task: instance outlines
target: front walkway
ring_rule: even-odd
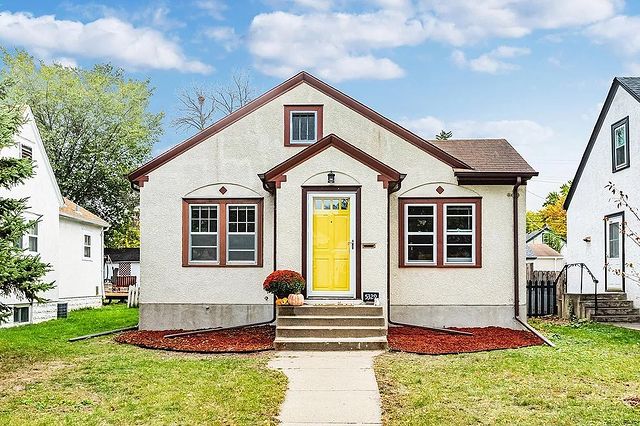
[[[382,352],[376,351],[326,352],[281,352],[268,364],[272,368],[282,370],[289,379],[288,388],[279,418],[283,425],[361,424],[372,425],[381,425],[380,397],[373,369],[373,357]]]

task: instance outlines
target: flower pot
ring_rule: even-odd
[[[290,294],[288,297],[288,304],[292,306],[302,306],[304,303],[304,296],[301,294]]]

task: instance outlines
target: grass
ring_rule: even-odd
[[[558,344],[556,349],[543,346],[512,350],[448,356],[425,356],[391,353],[376,358],[375,367],[382,398],[385,424],[441,424],[456,425],[479,424],[557,425],[619,425],[640,424],[640,407],[631,403],[629,398],[640,398],[640,332],[595,323],[565,324],[538,321],[532,323]]]
[[[0,330],[0,424],[23,424],[34,425],[67,424],[97,425],[108,424],[273,424],[286,389],[286,379],[283,374],[266,368],[269,355],[192,355],[153,351],[115,343],[110,336],[72,343],[67,342],[68,338],[137,324],[137,310],[118,305],[101,309],[71,312],[68,319],[51,321],[40,324]]]

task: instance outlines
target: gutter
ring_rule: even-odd
[[[546,344],[551,347],[556,347],[553,343],[538,331],[527,323],[527,322],[520,318],[519,293],[520,284],[519,269],[519,255],[520,251],[519,240],[519,219],[518,196],[518,190],[522,183],[522,177],[518,176],[512,190],[513,208],[513,246],[514,252],[513,256],[514,282],[514,319],[529,331],[536,335],[538,337]]]

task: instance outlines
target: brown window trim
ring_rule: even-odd
[[[250,199],[252,198],[241,199],[214,198],[209,198],[205,199],[183,199],[182,208],[182,267],[245,267],[254,268],[263,266],[263,198]],[[252,264],[227,264],[226,256],[227,228],[226,213],[227,215],[227,204],[253,204],[257,206],[257,212],[256,221],[257,226],[256,233],[257,237],[256,258],[256,263]],[[189,209],[191,204],[215,204],[219,205],[218,219],[218,251],[219,257],[217,262],[203,263],[189,263],[189,232],[190,228],[189,219]]]
[[[398,237],[399,255],[399,267],[406,268],[482,268],[482,198],[470,197],[468,198],[400,198],[398,204],[398,217],[399,233]],[[405,256],[404,213],[406,204],[432,204],[436,206],[436,264],[414,264],[405,262]],[[475,264],[445,264],[444,259],[444,204],[463,203],[475,205]]]
[[[313,143],[291,143],[290,123],[291,113],[294,112],[315,112],[316,114],[317,125],[316,134],[316,142],[323,138],[323,105],[284,105],[284,146],[303,147],[311,145]]]

